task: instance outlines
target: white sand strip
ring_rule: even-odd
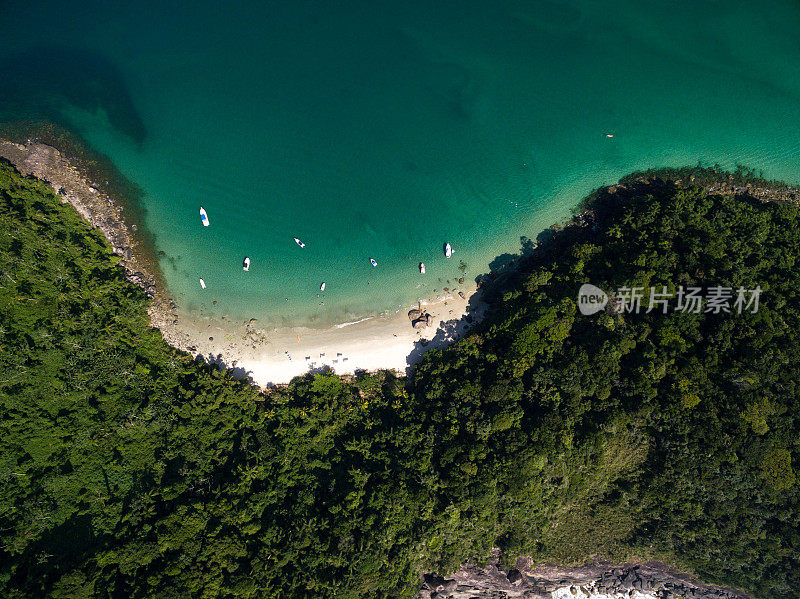
[[[432,326],[419,330],[413,330],[407,312],[412,306],[391,315],[371,317],[322,329],[300,327],[268,330],[258,329],[258,322],[252,325],[183,318],[165,334],[169,342],[180,347],[193,347],[195,354],[220,358],[227,366],[243,370],[259,385],[288,383],[294,376],[331,367],[337,374],[351,374],[358,370],[391,369],[405,375],[407,367],[418,360],[426,350],[447,345],[464,334],[471,326],[462,320],[474,290],[465,291],[465,299],[453,294],[421,305],[432,315]],[[481,304],[471,313],[475,321],[479,320],[487,306]],[[248,339],[243,338],[248,331],[252,333]]]

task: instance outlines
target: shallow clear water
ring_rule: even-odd
[[[792,1],[720,2],[587,1],[565,2],[300,2],[200,4],[180,9],[158,2],[139,2],[121,11],[101,2],[5,2],[0,7],[0,119],[40,115],[67,123],[142,188],[146,223],[155,236],[167,282],[182,309],[213,315],[299,323],[341,321],[388,309],[434,294],[459,276],[459,260],[466,262],[468,280],[488,270],[490,261],[562,217],[585,193],[634,169],[697,162],[750,165],[770,176],[800,183],[800,4]],[[448,240],[457,252],[448,262],[440,249]],[[201,227],[199,206],[207,209],[212,226]],[[240,269],[245,254],[253,260],[249,274]],[[291,239],[296,235],[308,244],[302,251]],[[418,274],[418,262],[427,264],[427,275]],[[317,298],[320,282],[327,281],[326,292]]]

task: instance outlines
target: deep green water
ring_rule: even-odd
[[[68,125],[142,188],[146,222],[154,235],[168,284],[182,308],[219,316],[319,323],[352,319],[430,296],[459,276],[458,261],[465,261],[469,280],[488,269],[494,256],[519,249],[520,235],[532,235],[564,216],[585,193],[636,168],[694,163],[748,164],[770,176],[800,183],[800,2],[665,2],[616,0],[607,2],[353,2],[205,3],[175,9],[166,2],[135,2],[123,10],[105,2],[0,2],[0,115],[4,120],[41,115]],[[450,240],[457,252],[449,262],[441,255],[442,242]],[[208,211],[212,226],[203,229],[198,214],[200,204]],[[251,256],[251,272],[240,269],[243,256]],[[293,244],[293,235],[308,243],[304,251]],[[419,275],[417,262],[425,261],[429,274]],[[322,280],[328,291],[316,297]]]

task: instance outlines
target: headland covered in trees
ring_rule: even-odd
[[[800,456],[800,295],[798,207],[794,193],[740,173],[668,172],[635,177],[593,195],[582,214],[496,282],[487,318],[449,348],[431,350],[408,378],[384,371],[342,377],[310,373],[268,393],[169,346],[148,320],[146,292],[127,281],[107,241],[40,181],[24,177],[4,163],[0,167],[0,478],[0,593],[5,597],[413,597],[421,591],[424,573],[451,574],[462,564],[496,564],[521,581],[520,558],[530,565],[664,562],[705,582],[731,586],[759,598],[796,596],[800,590],[800,498],[795,470]],[[707,296],[696,311],[614,309],[618,301],[589,317],[579,312],[578,291],[586,282],[607,291],[650,287],[676,294],[683,288],[761,289],[759,309],[710,310]],[[701,175],[720,182],[715,193],[695,184]]]
[[[445,346],[466,332],[485,310],[485,306],[475,295],[476,285],[465,277],[466,264],[462,262],[451,279],[441,280],[441,288],[432,297],[420,297],[418,306],[431,315],[430,324],[414,329],[406,316],[409,306],[385,313],[364,315],[353,321],[323,326],[297,326],[288,314],[282,326],[268,326],[255,319],[238,320],[224,316],[209,316],[200,310],[179,310],[166,287],[152,239],[147,236],[135,197],[122,204],[114,192],[120,187],[129,193],[131,186],[103,156],[97,156],[79,139],[65,131],[57,130],[71,152],[63,153],[53,146],[29,139],[16,142],[0,140],[0,157],[5,157],[22,172],[50,182],[57,194],[70,203],[109,240],[130,280],[143,287],[152,299],[148,310],[151,320],[171,345],[208,360],[235,366],[237,371],[263,386],[290,382],[293,377],[311,370],[332,369],[339,373],[353,373],[358,370],[394,369],[402,372],[418,361],[427,349]],[[102,176],[113,178],[115,186],[103,185]],[[102,165],[104,172],[89,174]],[[86,168],[89,161],[94,168]]]

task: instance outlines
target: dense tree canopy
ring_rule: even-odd
[[[485,561],[494,546],[508,564],[520,555],[567,564],[600,557],[614,560],[659,558],[713,581],[743,587],[763,598],[800,593],[800,506],[795,472],[800,454],[800,304],[798,206],[755,202],[664,182],[631,184],[593,199],[591,216],[561,231],[519,264],[484,323],[448,350],[430,352],[408,380],[383,371],[349,379],[311,373],[267,394],[169,347],[148,323],[144,293],[127,282],[103,238],[40,183],[0,164],[0,594],[4,597],[411,597],[417,592],[421,571],[449,571],[465,560]],[[608,309],[588,317],[577,312],[577,290],[587,281],[602,289],[715,287],[763,289],[758,311],[707,311],[647,310],[618,312]]]

